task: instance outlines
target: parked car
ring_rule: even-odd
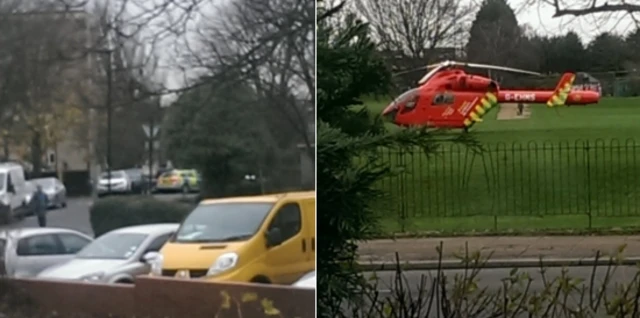
[[[133,193],[137,193],[139,194],[147,192],[151,183],[150,182],[148,175],[146,175],[142,169],[138,168],[133,168],[124,170],[128,177],[131,182],[131,188]]]
[[[110,194],[127,194],[132,192],[132,183],[128,175],[122,170],[114,170],[116,171],[111,171],[111,175],[109,179],[109,173],[107,172],[102,173],[100,176],[97,187],[97,193],[99,197]]]
[[[303,276],[297,281],[291,286],[302,288],[311,289],[315,289],[316,287],[316,272],[315,270],[313,271],[308,273]]]
[[[185,218],[176,234],[161,250],[162,258],[158,261],[161,265],[161,271],[152,273],[156,275],[184,278],[200,278],[210,281],[231,281],[290,285],[307,273],[315,269],[315,237],[316,195],[314,191],[306,191],[248,197],[239,197],[204,200]]]
[[[76,280],[106,283],[133,283],[134,277],[140,275],[146,275],[150,273],[152,263],[157,260],[159,251],[165,243],[178,229],[179,224],[151,224],[121,228],[104,234],[76,254],[74,258],[45,270],[39,274],[38,278],[61,280]]]
[[[184,193],[188,193],[196,191],[199,191],[201,179],[199,174],[196,170],[190,169],[175,169],[164,173],[157,179],[156,190],[161,192],[174,191],[180,191]]]
[[[29,180],[33,183],[42,187],[43,192],[47,195],[49,208],[63,208],[67,206],[67,195],[66,188],[62,182],[56,178],[52,177],[47,178],[41,178]]]
[[[30,203],[33,192],[32,188],[26,180],[24,170],[22,166],[16,163],[2,163],[0,166],[0,215],[4,220],[8,221],[15,218],[20,218],[30,213]]]
[[[45,228],[26,228],[14,229],[0,232],[0,244],[2,259],[0,263],[4,265],[4,272],[7,276],[17,278],[34,277],[42,271],[49,267],[66,261],[74,257],[75,254],[89,244],[93,239],[89,236],[77,231],[68,229],[47,227]]]

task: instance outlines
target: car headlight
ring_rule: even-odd
[[[149,263],[151,267],[150,272],[151,275],[157,276],[161,276],[162,274],[163,261],[163,257],[161,254],[157,255],[159,256]]]
[[[226,253],[219,256],[214,263],[209,269],[206,276],[212,276],[217,275],[232,268],[236,266],[238,261],[238,254],[234,253]]]
[[[104,273],[102,272],[98,272],[100,273],[95,273],[81,277],[81,280],[87,282],[92,282],[99,281],[104,277]]]

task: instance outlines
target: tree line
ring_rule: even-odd
[[[598,34],[589,42],[583,41],[576,32],[569,30],[562,34],[544,35],[526,25],[519,24],[514,10],[506,0],[483,0],[479,7],[462,1],[420,0],[415,1],[401,0],[384,1],[380,0],[354,0],[350,10],[370,25],[372,36],[376,41],[378,49],[386,59],[393,72],[402,72],[420,68],[424,65],[446,59],[455,59],[481,63],[487,63],[526,69],[546,74],[559,74],[567,71],[586,72],[603,81],[610,81],[617,77],[639,78],[640,54],[637,49],[640,44],[640,30],[636,29],[624,36],[607,30]],[[424,74],[417,71],[401,76],[398,81],[403,85],[413,85]],[[500,73],[501,80],[518,84],[518,78]]]
[[[211,0],[171,0],[150,2],[142,0],[118,0],[96,3],[79,0],[8,0],[0,3],[0,125],[2,145],[1,159],[17,161],[30,165],[35,175],[47,170],[65,170],[62,164],[48,168],[46,153],[64,143],[67,151],[84,158],[94,178],[98,170],[123,169],[144,165],[149,159],[148,141],[142,126],[152,124],[159,128],[160,149],[155,149],[154,162],[171,161],[175,167],[196,168],[203,172],[206,196],[257,193],[313,186],[313,179],[302,180],[301,161],[314,162],[314,97],[315,86],[314,44],[314,3],[302,0],[254,1],[240,0],[224,4]],[[313,165],[305,173],[313,176]],[[215,13],[216,19],[204,18]]]

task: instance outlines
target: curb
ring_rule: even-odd
[[[630,257],[617,260],[607,257],[599,258],[567,258],[541,259],[537,258],[515,259],[493,259],[486,260],[484,264],[476,264],[472,261],[469,263],[463,263],[462,260],[422,261],[411,261],[400,263],[401,270],[409,271],[448,270],[459,270],[477,268],[491,269],[516,268],[540,268],[542,266],[546,268],[551,267],[569,267],[592,266],[607,266],[610,264],[620,266],[635,266],[640,264],[640,257]],[[395,271],[397,267],[396,262],[358,262],[359,269],[363,271]]]

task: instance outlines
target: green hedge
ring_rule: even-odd
[[[118,228],[129,226],[146,224],[180,222],[193,208],[193,204],[188,204],[171,201],[164,201],[148,196],[129,196],[127,197],[109,197],[100,199],[93,204],[90,209],[90,221],[95,236],[97,237],[105,233]]]

